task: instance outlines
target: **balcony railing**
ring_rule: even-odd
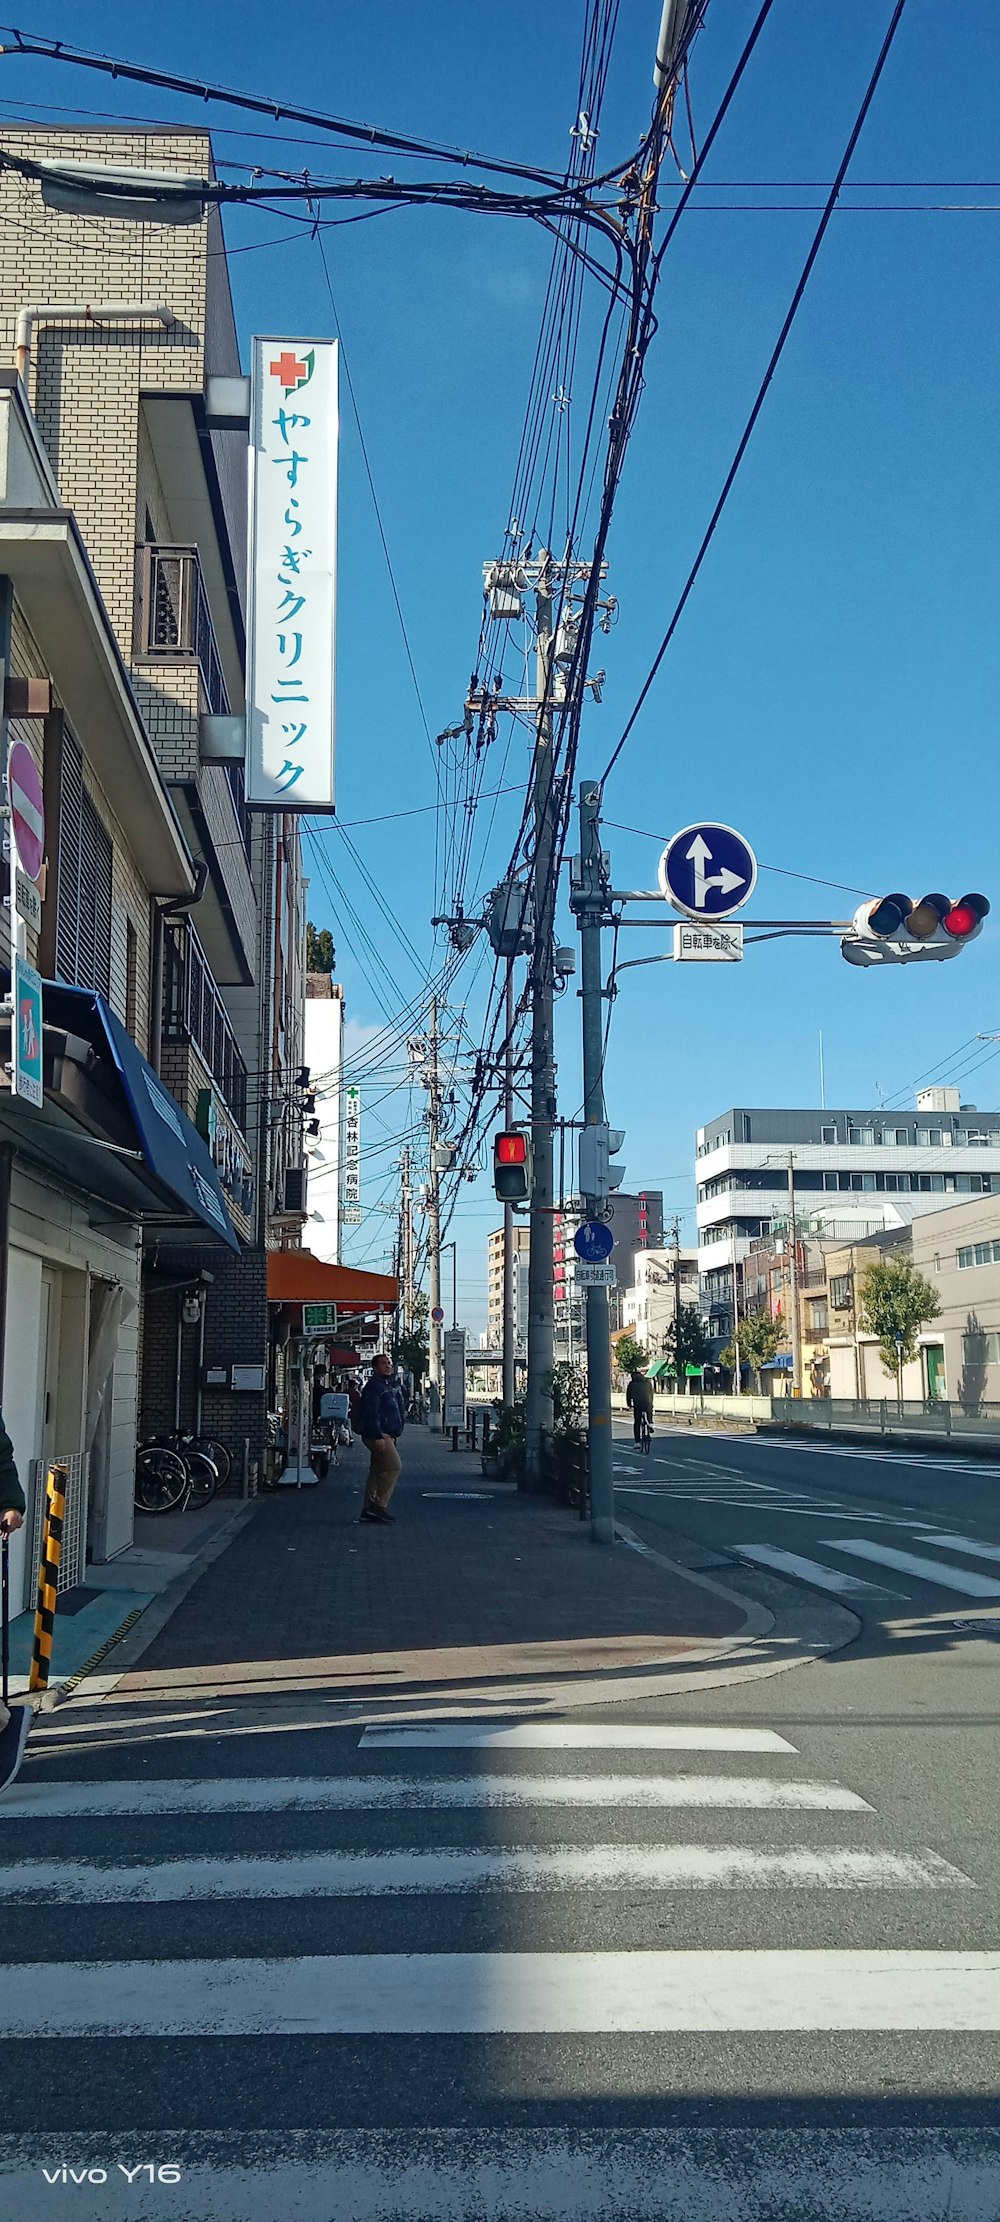
[[[247,1069],[237,1043],[232,1024],[193,926],[189,922],[166,925],[164,935],[164,988],[163,1029],[164,1039],[189,1039],[197,1047],[242,1133],[246,1134],[247,1104]]]
[[[198,661],[210,712],[216,715],[228,715],[230,703],[197,549],[191,546],[144,543],[141,548],[143,568],[142,599],[143,627],[142,655],[173,660],[190,657]]]

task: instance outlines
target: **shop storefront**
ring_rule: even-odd
[[[222,1260],[239,1248],[215,1167],[203,1142],[102,996],[47,981],[43,989],[43,1102],[38,1108],[0,1086],[0,1239],[2,1243],[3,1411],[28,1501],[28,1518],[11,1546],[11,1595],[15,1613],[29,1605],[46,1462],[57,1459],[69,1468],[61,1590],[83,1580],[87,1562],[111,1559],[131,1542],[143,1240],[154,1240],[160,1250],[189,1242],[195,1229]],[[9,1021],[0,1030],[0,1064],[9,1065]]]

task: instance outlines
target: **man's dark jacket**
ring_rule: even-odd
[[[627,1406],[635,1412],[644,1411],[651,1417],[653,1408],[653,1391],[648,1379],[639,1374],[634,1374],[629,1381],[626,1394]]]
[[[394,1378],[373,1374],[366,1383],[361,1396],[358,1430],[363,1439],[371,1440],[380,1436],[390,1436],[395,1439],[402,1434],[405,1423],[405,1412],[402,1391]]]
[[[0,1511],[14,1509],[23,1514],[26,1508],[24,1495],[17,1472],[12,1444],[0,1418]]]

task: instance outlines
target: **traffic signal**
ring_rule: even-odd
[[[604,1123],[590,1123],[581,1130],[579,1144],[579,1186],[582,1195],[602,1200],[612,1191],[620,1187],[625,1171],[624,1165],[613,1162],[613,1153],[622,1147],[626,1130],[614,1130]]]
[[[968,942],[977,937],[991,905],[982,894],[968,893],[955,901],[941,893],[929,893],[916,901],[899,892],[865,901],[856,912],[849,931],[840,944],[845,960],[859,966],[917,961],[942,961],[956,956]]]
[[[532,1143],[523,1128],[500,1131],[494,1138],[494,1188],[497,1199],[505,1203],[515,1204],[529,1202],[533,1184]]]

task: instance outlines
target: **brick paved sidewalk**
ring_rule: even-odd
[[[231,1703],[408,1704],[511,1695],[527,1700],[557,1682],[617,1672],[627,1697],[629,1671],[665,1665],[736,1634],[743,1616],[728,1600],[622,1545],[596,1550],[587,1526],[566,1510],[481,1476],[479,1460],[416,1427],[403,1438],[404,1472],[394,1499],[391,1526],[357,1525],[367,1461],[359,1444],[320,1485],[266,1497],[226,1550],[205,1571],[115,1693],[118,1703],[210,1698]]]

